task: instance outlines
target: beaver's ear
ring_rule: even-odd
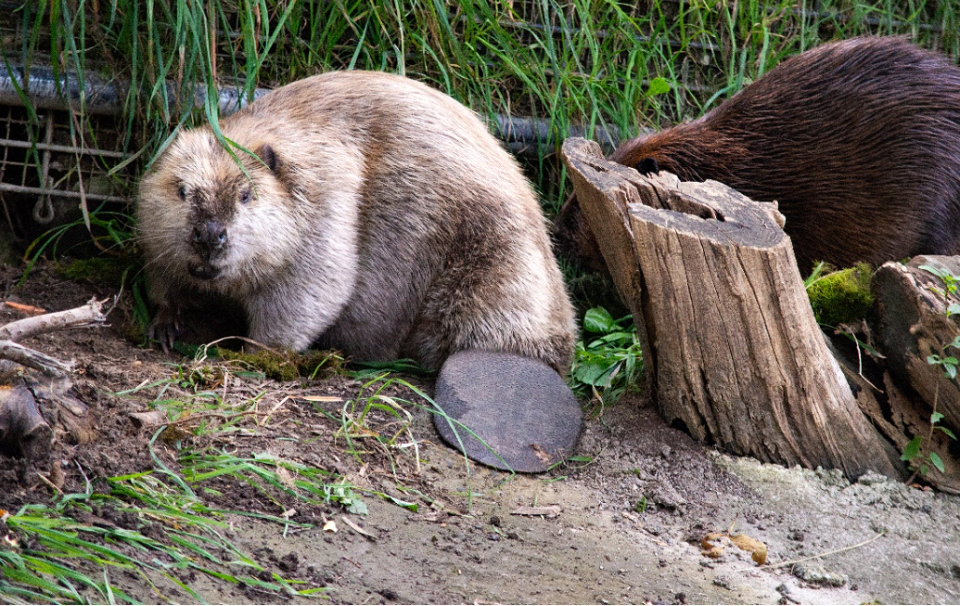
[[[256,154],[261,160],[270,170],[275,172],[277,170],[278,162],[278,157],[274,149],[268,144],[263,144],[256,152]]]
[[[659,172],[659,166],[657,160],[651,157],[640,160],[635,166],[635,168],[639,173],[644,175]]]

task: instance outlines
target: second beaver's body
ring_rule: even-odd
[[[568,368],[576,335],[572,309],[550,247],[545,221],[535,195],[516,164],[469,109],[429,87],[398,76],[367,72],[335,72],[309,78],[280,88],[219,123],[225,138],[255,153],[256,159],[237,148],[233,157],[208,127],[182,133],[142,180],[138,213],[150,295],[158,310],[153,331],[166,348],[176,338],[184,310],[209,302],[219,311],[224,300],[239,305],[251,338],[269,346],[302,349],[314,344],[340,348],[359,361],[410,357],[437,369],[450,354],[465,349],[514,353],[542,360],[563,374]]]
[[[806,273],[817,260],[847,267],[863,260],[874,265],[923,253],[952,254],[960,253],[960,69],[942,55],[919,48],[900,38],[876,37],[828,43],[787,60],[700,119],[621,144],[610,159],[645,172],[667,170],[688,181],[719,180],[756,200],[779,202],[801,271]],[[563,208],[557,223],[557,240],[565,256],[595,257],[598,249],[574,200]]]

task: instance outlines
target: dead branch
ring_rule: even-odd
[[[53,376],[62,376],[74,370],[74,361],[64,362],[38,351],[23,346],[8,340],[0,340],[0,357],[13,361],[28,367],[36,369]]]
[[[71,327],[105,323],[106,317],[102,310],[103,302],[92,299],[86,305],[72,309],[25,318],[0,326],[0,340],[19,341],[35,335]]]

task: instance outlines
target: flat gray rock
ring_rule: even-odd
[[[444,364],[437,379],[435,401],[441,412],[434,414],[434,423],[444,441],[476,461],[496,468],[521,472],[541,472],[570,455],[577,443],[582,427],[582,412],[575,397],[558,373],[542,361],[513,354],[468,350],[454,353]]]

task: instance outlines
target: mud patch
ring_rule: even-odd
[[[187,360],[140,348],[123,337],[130,304],[122,300],[105,329],[76,329],[38,337],[27,344],[53,355],[78,361],[77,393],[96,416],[98,439],[82,446],[60,441],[54,460],[64,474],[63,493],[110,489],[105,478],[177,466],[184,447],[249,456],[266,455],[324,470],[352,485],[365,513],[350,512],[343,503],[309,504],[228,478],[210,479],[196,492],[205,505],[222,511],[223,535],[264,570],[251,577],[266,582],[277,576],[323,591],[308,598],[261,590],[255,583],[236,585],[188,568],[169,573],[182,585],[132,572],[112,581],[138,601],[256,603],[445,603],[468,602],[584,603],[766,603],[955,602],[960,593],[960,499],[904,486],[873,474],[852,485],[835,472],[786,469],[713,452],[663,424],[649,403],[634,394],[586,423],[576,460],[540,475],[518,476],[474,465],[441,444],[418,390],[430,395],[433,384],[410,376],[381,390],[383,409],[349,406],[383,386],[366,378],[344,375],[280,383],[235,368],[215,377]],[[197,423],[222,423],[215,408],[179,427],[183,433],[157,437],[158,428],[135,424],[129,413],[157,408],[156,400],[192,396],[200,383],[224,408],[252,402],[248,424],[214,438],[196,436]],[[20,272],[5,271],[7,298],[55,310],[81,305],[93,295],[113,296],[110,288],[72,283],[48,271],[36,271],[22,288],[12,288]],[[0,458],[0,509],[15,512],[28,503],[53,503],[52,490],[35,476],[50,471],[9,456]],[[114,529],[131,529],[162,542],[168,533],[163,523],[114,503],[69,510],[78,522]],[[732,530],[766,543],[769,564],[796,561],[793,565],[759,567],[748,552],[729,547],[717,559],[703,555],[700,542],[707,533]],[[363,413],[363,422],[347,432],[344,426]],[[1,322],[16,318],[16,313],[2,310]]]

